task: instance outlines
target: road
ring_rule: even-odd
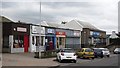
[[[77,63],[67,62],[60,63],[58,62],[61,68],[61,66],[118,66],[118,55],[114,54],[110,54],[112,55],[108,58],[109,57],[99,58],[95,58],[94,60],[90,59],[82,59],[78,58]]]

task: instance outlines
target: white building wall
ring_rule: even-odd
[[[29,48],[29,52],[36,52],[37,50],[36,43],[37,39],[36,41],[36,36],[40,36],[39,37],[43,36],[44,37],[43,41],[44,40],[44,41],[43,43],[46,44],[44,43],[45,41],[45,29],[46,28],[38,26],[30,25],[30,43],[28,44],[30,44]],[[39,50],[43,49],[44,47],[45,46],[40,46]],[[32,39],[34,36],[34,44],[31,43],[33,43]],[[38,42],[41,43],[41,41]],[[41,38],[40,37],[40,39],[41,39]]]

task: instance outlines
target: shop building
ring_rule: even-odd
[[[97,47],[104,47],[106,44],[106,32],[104,31],[92,29],[87,28],[83,28],[83,30],[81,34],[82,38],[81,42],[82,40],[81,44],[82,42],[83,47],[88,47],[92,46]]]
[[[77,20],[71,20],[71,21],[64,24],[67,28],[73,29],[76,30],[80,30],[81,31],[80,35],[81,34],[80,38],[81,40],[80,39],[81,45],[81,47],[89,47],[91,45],[99,45],[97,46],[102,45],[104,45],[102,46],[106,45],[106,32],[101,30],[100,30],[91,24],[90,23]]]
[[[30,30],[30,26],[31,25],[27,24],[20,22],[15,22],[17,23],[13,22],[4,22],[3,25],[3,52],[15,53],[20,52],[28,52],[29,48],[29,40]]]
[[[55,39],[56,37],[55,32],[55,28],[51,27],[45,27],[45,49],[48,50],[54,50],[55,48],[55,41],[56,43]]]
[[[56,49],[61,48],[65,48],[66,36],[66,30],[61,28],[56,28]]]
[[[44,49],[45,45],[45,27],[40,27],[42,26],[38,25],[31,24],[30,27],[30,47],[29,51],[32,52],[37,52],[37,48],[38,48],[42,51],[44,51],[45,47]]]
[[[2,49],[3,45],[2,47],[3,43],[3,23],[8,22],[13,22],[13,21],[3,16],[0,16],[0,52],[2,52]]]
[[[69,48],[77,49],[81,48],[80,39],[80,31],[78,30],[67,29],[66,32],[66,47]]]

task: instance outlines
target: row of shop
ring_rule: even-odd
[[[14,22],[4,17],[3,16],[2,24],[3,38],[3,42],[2,51],[5,52],[13,53],[22,52],[34,52],[41,51],[54,50],[60,48],[64,48],[68,47],[69,48],[78,49],[82,47],[90,47],[91,45],[97,47],[101,47],[106,46],[106,32],[98,29],[92,25],[88,23],[77,20],[73,20],[64,24],[55,25],[55,23],[53,24],[42,22],[41,25],[31,24],[25,23],[18,21],[20,22]]]
[[[60,48],[70,47],[71,48],[76,49],[81,47],[80,44],[80,32],[79,30],[75,30],[69,29],[59,28],[44,26],[39,25],[29,24],[18,22],[17,23],[13,22],[4,22],[3,25],[3,52],[15,53],[20,52],[36,52],[38,47],[39,47],[39,50],[43,51],[50,50],[54,50]]]

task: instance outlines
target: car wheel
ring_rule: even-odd
[[[94,57],[91,58],[94,59]]]
[[[59,62],[62,63],[61,57],[60,59],[59,57]]]
[[[76,63],[78,61],[74,60],[73,62]]]
[[[103,56],[100,57],[103,58]]]
[[[110,55],[107,55],[107,57],[110,57]]]

